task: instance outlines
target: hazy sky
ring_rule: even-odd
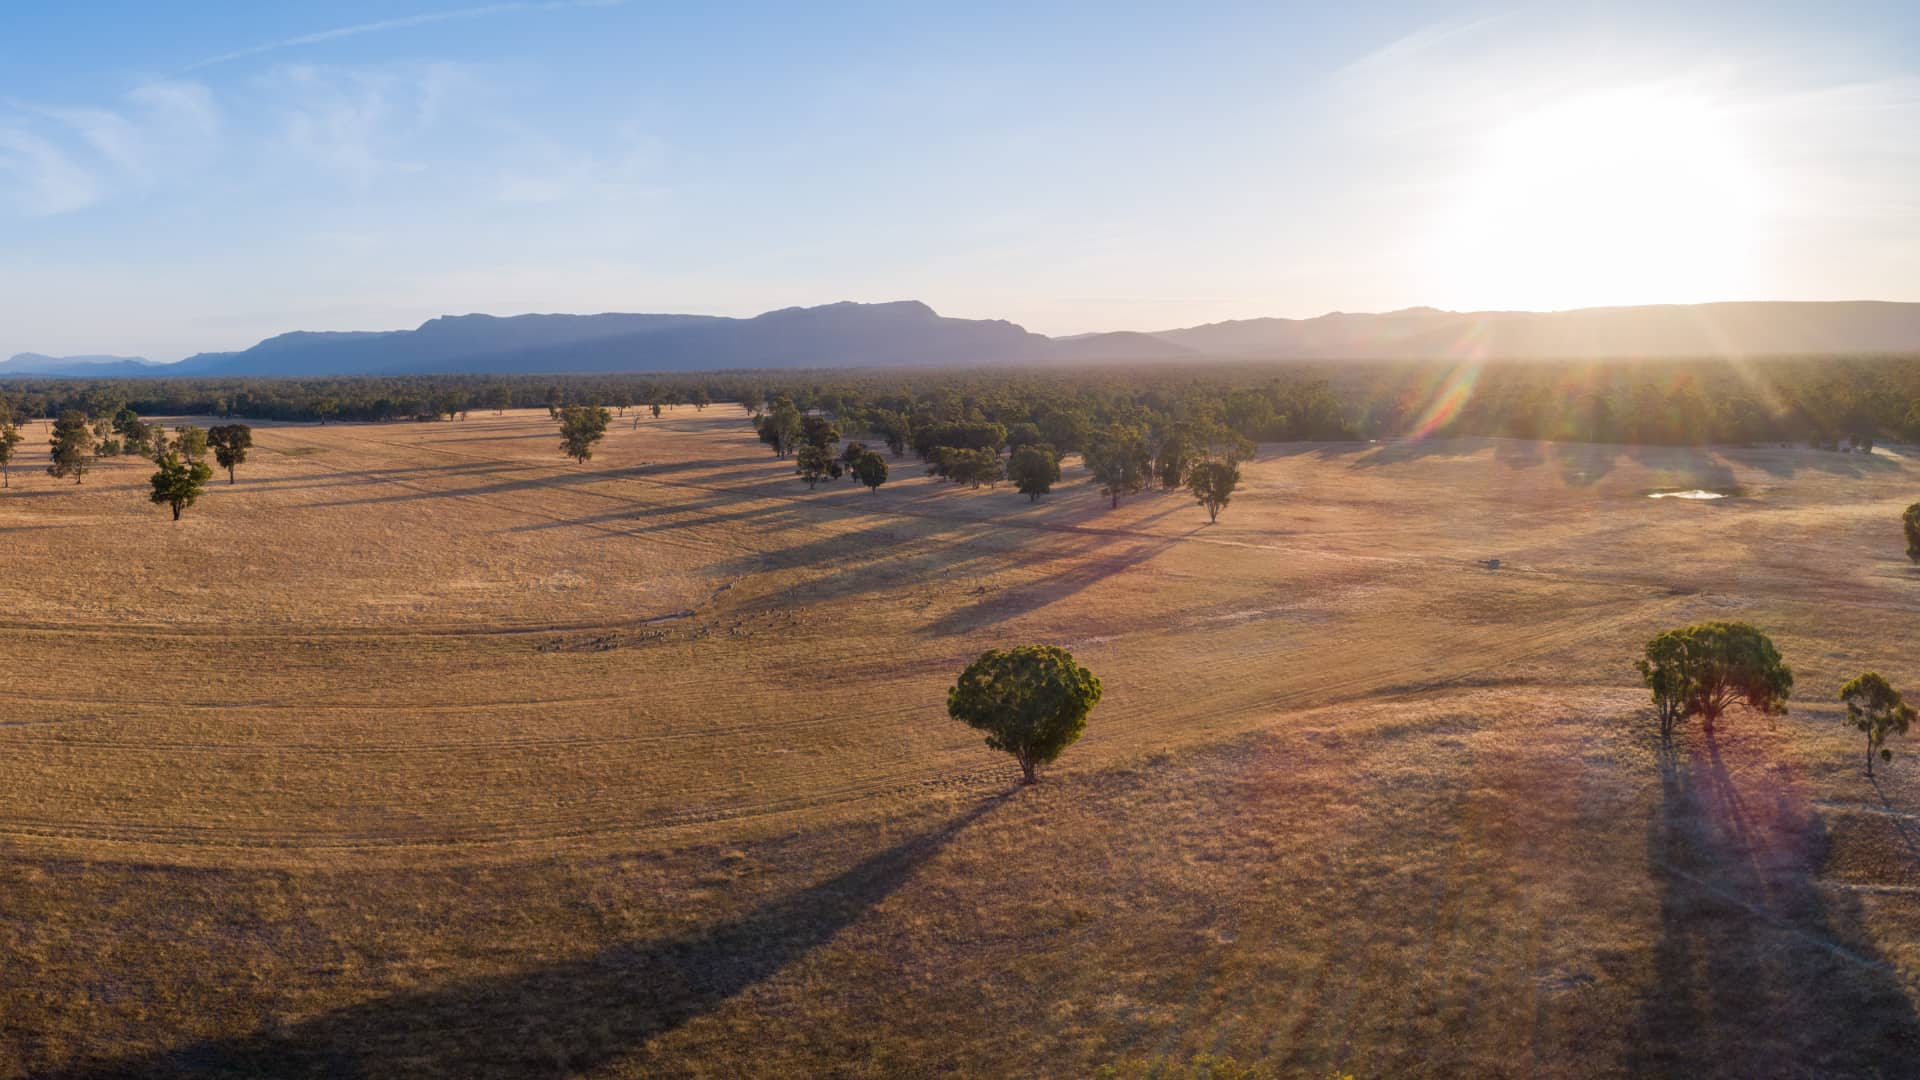
[[[137,353],[159,358],[244,346],[281,330],[409,327],[439,313],[627,310],[735,314],[838,300],[923,299],[947,315],[1009,318],[1046,333],[1161,328],[1232,318],[1410,307],[1543,308],[1668,301],[1866,298],[1920,300],[1920,4],[1084,4],[662,5],[634,2],[154,4],[0,0],[0,351]]]

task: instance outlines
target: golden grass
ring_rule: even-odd
[[[1897,514],[1920,491],[1920,468],[1897,454],[1614,448],[1484,441],[1267,447],[1217,526],[1183,494],[1145,494],[1110,511],[1077,469],[1043,502],[931,484],[906,462],[876,495],[844,483],[812,492],[756,445],[737,406],[616,424],[594,462],[572,465],[542,412],[433,424],[257,427],[254,460],[175,523],[147,501],[140,462],[105,463],[78,488],[21,468],[0,501],[0,898],[0,1072],[364,1075],[1076,1075],[1224,1055],[1287,1075],[1902,1074],[1920,1043],[1920,779],[1902,758],[1870,786],[1829,698],[1861,668],[1920,686],[1920,579],[1902,558]],[[1772,633],[1800,677],[1793,716],[1731,722],[1662,756],[1648,737],[1630,660],[1658,629],[1703,617],[1747,618]],[[1087,734],[1038,788],[1008,793],[1017,769],[944,715],[944,689],[979,650],[1028,639],[1066,644],[1107,683]],[[1738,485],[1746,496],[1712,504],[1643,498],[1653,488]]]

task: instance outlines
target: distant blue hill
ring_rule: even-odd
[[[781,309],[750,318],[665,314],[533,314],[505,317],[477,314],[436,318],[412,330],[368,332],[293,332],[268,339],[243,351],[200,354],[175,364],[155,364],[136,358],[19,356],[0,364],[0,375],[297,377],[453,373],[543,373],[982,364],[1112,364],[1216,357],[1258,359],[1405,359],[1430,360],[1620,358],[1920,353],[1920,304],[1879,302],[1752,302],[1581,309],[1561,312],[1452,312],[1422,307],[1381,314],[1334,313],[1308,319],[1259,318],[1155,332],[1114,332],[1050,339],[1007,321],[946,318],[917,301]]]
[[[744,319],[693,315],[468,315],[433,319],[415,330],[371,333],[294,333],[272,338],[242,352],[192,356],[165,373],[185,375],[321,375],[438,373],[585,372],[942,364],[1047,359],[1053,342],[1009,322],[943,318],[923,303],[908,301],[876,304],[839,303],[819,307],[783,309]],[[1154,347],[1166,356],[1186,353],[1183,347],[1161,342]]]
[[[34,375],[96,377],[125,377],[164,374],[170,366],[135,357],[99,356],[78,356],[56,357],[27,352],[18,354],[0,363],[0,377]]]

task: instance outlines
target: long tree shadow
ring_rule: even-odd
[[[1879,776],[1869,777],[1869,783],[1880,802],[1882,810],[1914,862],[1915,867],[1920,867],[1920,845],[1908,823],[1907,815],[1898,810],[1890,800],[1883,788]]]
[[[1843,478],[1855,479],[1874,474],[1883,474],[1901,469],[1901,463],[1881,452],[1876,454],[1820,450],[1809,447],[1795,446],[1772,454],[1754,453],[1740,455],[1745,462],[1775,477],[1791,478],[1804,471]]]
[[[461,1077],[570,1075],[602,1067],[631,1053],[649,1039],[679,1027],[776,974],[847,927],[899,887],[950,839],[1012,795],[1008,791],[936,828],[888,848],[825,881],[762,906],[739,919],[668,939],[618,944],[589,957],[513,974],[469,980],[434,989],[396,994],[311,1018],[282,1030],[202,1042],[158,1054],[88,1062],[50,1075],[69,1080],[115,1077],[182,1076],[380,1078],[410,1075]]]
[[[1141,566],[1179,542],[1180,536],[1157,538],[1145,538],[1120,546],[1120,542],[1105,537],[1083,542],[1068,550],[1048,549],[1018,560],[1015,567],[1043,566],[1062,567],[1028,582],[983,594],[983,598],[956,608],[931,621],[921,632],[934,638],[960,634],[996,625],[1040,610],[1067,599],[1088,588]]]
[[[1661,903],[1662,936],[1654,954],[1655,980],[1635,1023],[1635,1048],[1624,1070],[1634,1075],[1756,1077],[1787,1076],[1906,1076],[1920,1068],[1920,1021],[1895,968],[1875,952],[1851,896],[1820,889],[1817,876],[1826,858],[1828,831],[1782,768],[1748,766],[1739,776],[1730,771],[1721,743],[1710,735],[1691,751],[1669,749],[1660,756],[1663,806],[1649,827],[1648,870],[1664,887]]]

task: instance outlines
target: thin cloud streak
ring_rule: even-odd
[[[334,28],[272,41],[218,55],[190,65],[182,71],[191,72],[237,60],[291,48],[324,43],[358,36],[510,13],[621,6],[627,0],[547,0],[536,2],[518,0],[459,9],[425,13]]]

